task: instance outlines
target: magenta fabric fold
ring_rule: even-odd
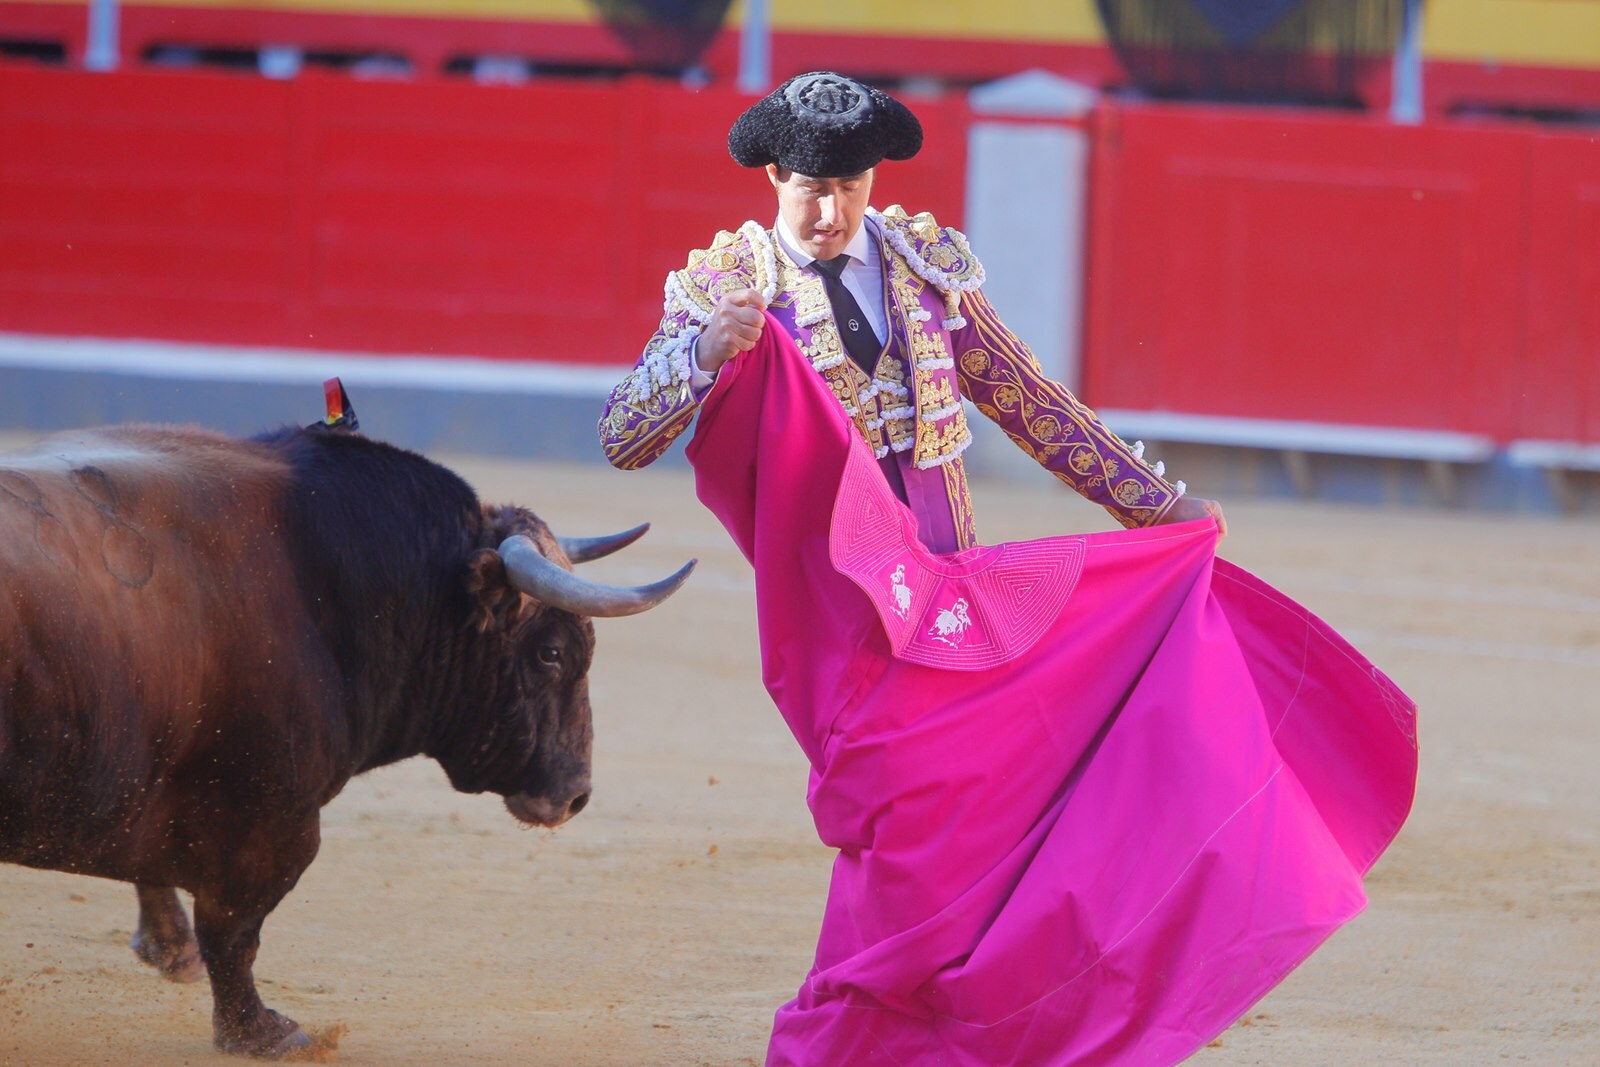
[[[794,999],[778,1010],[766,1063],[776,1066],[1175,1064],[1225,1029],[1366,903],[1360,880],[1397,833],[1411,806],[1416,776],[1415,705],[1329,626],[1259,579],[1217,557],[1213,522],[1058,537],[935,555],[919,543],[914,515],[894,497],[865,444],[801,353],[770,318],[759,346],[726,367],[704,402],[689,453],[701,497],[755,567],[764,683],[813,767],[808,799],[821,840],[838,850],[814,964]]]

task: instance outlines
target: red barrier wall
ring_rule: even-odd
[[[1600,137],[1530,136],[1527,156],[1529,225],[1527,229],[1528,269],[1523,279],[1527,346],[1515,390],[1521,437],[1600,443]]]
[[[1600,334],[1596,325],[1600,140],[1540,133],[1516,125],[1396,127],[1368,120],[1314,115],[1107,105],[1098,115],[1091,195],[1090,283],[1084,384],[1086,394],[1103,407],[1482,433],[1503,441],[1522,436],[1598,440]]]
[[[541,81],[524,87],[378,82],[311,74],[287,81],[193,73],[87,74],[0,65],[0,330],[359,350],[533,358],[574,363],[630,363],[660,316],[662,278],[718,230],[776,214],[766,178],[733,165],[725,149],[726,129],[749,100],[729,90],[694,93],[644,80],[613,85]],[[902,200],[959,225],[965,158],[966,104],[954,99],[918,103],[928,146],[915,160],[883,168],[879,203]]]

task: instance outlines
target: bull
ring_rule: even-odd
[[[582,810],[590,795],[591,712],[586,678],[595,644],[590,618],[629,615],[654,607],[681,586],[695,562],[651,586],[617,588],[582,579],[570,566],[630,544],[645,527],[607,538],[561,540],[528,509],[483,504],[463,479],[420,455],[351,433],[292,428],[245,440],[192,428],[125,426],[53,436],[0,461],[0,861],[133,882],[141,911],[133,946],[139,957],[177,980],[211,979],[214,1044],[226,1052],[276,1058],[310,1042],[298,1024],[262,1004],[251,973],[264,919],[293,887],[319,850],[321,810],[356,774],[419,754],[436,759],[457,791],[495,793],[524,824],[554,828]],[[193,894],[192,925],[174,888]]]

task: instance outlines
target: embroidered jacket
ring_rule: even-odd
[[[709,248],[690,253],[686,268],[667,275],[663,319],[635,367],[608,397],[598,428],[605,455],[617,468],[638,469],[657,459],[692,422],[698,403],[690,386],[690,350],[723,294],[744,288],[763,292],[772,315],[785,326],[879,458],[910,451],[910,470],[938,476],[954,524],[956,548],[976,544],[961,454],[972,441],[962,405],[963,396],[1003,428],[1018,446],[1080,494],[1102,505],[1127,528],[1156,522],[1184,492],[1164,480],[1162,464],[1146,465],[1141,442],[1127,446],[1065,388],[1045,377],[1031,351],[1002,324],[981,291],[984,271],[960,231],[939,227],[929,213],[911,216],[894,206],[873,215],[881,233],[886,312],[891,337],[871,376],[846,354],[821,277],[796,267],[769,230],[749,221],[736,232],[719,232]]]

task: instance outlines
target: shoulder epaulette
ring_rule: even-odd
[[[717,233],[709,248],[689,252],[685,269],[668,274],[665,291],[665,308],[669,315],[679,311],[685,312],[693,323],[702,324],[708,320],[722,293],[738,289],[753,288],[762,291],[770,302],[775,292],[776,263],[768,232],[756,222],[748,221],[735,232],[723,230]]]
[[[947,316],[944,325],[947,329],[959,329],[967,324],[959,309],[959,295],[979,289],[985,281],[984,269],[972,251],[965,235],[952,227],[940,227],[930,212],[923,212],[911,217],[900,205],[892,205],[876,214],[886,239],[917,275],[944,294]]]

